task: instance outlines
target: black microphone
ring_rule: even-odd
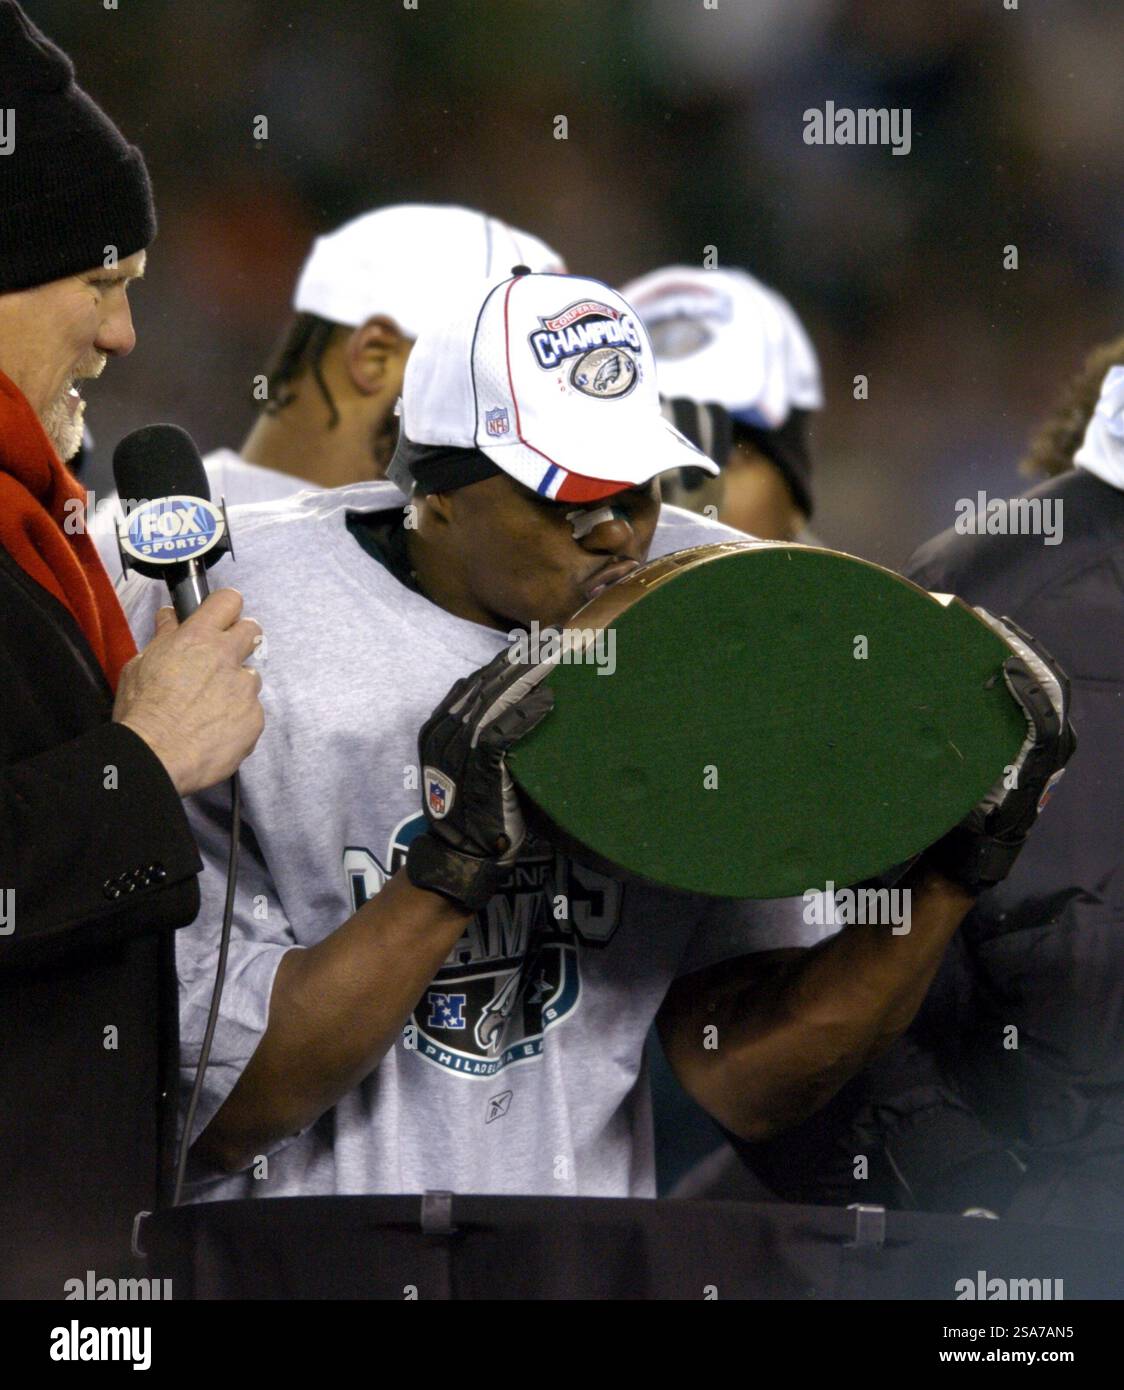
[[[209,592],[205,570],[226,552],[232,553],[225,506],[211,503],[209,482],[197,447],[188,433],[173,424],[159,424],[137,429],[119,442],[112,457],[115,486],[126,513],[116,535],[123,568],[167,581],[177,617],[182,621],[195,611]]]

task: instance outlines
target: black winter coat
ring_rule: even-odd
[[[67,609],[26,575],[0,546],[0,1296],[63,1297],[63,1281],[94,1269],[100,1278],[127,1270],[133,1216],[167,1196],[176,1123],[178,1028],[173,929],[188,924],[198,912],[200,860],[180,799],[160,762],[138,735],[111,720],[112,694],[92,651]]]

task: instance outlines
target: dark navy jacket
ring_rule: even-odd
[[[1053,546],[1034,535],[940,535],[920,549],[904,573],[930,591],[950,593],[1012,619],[1037,637],[1071,677],[1078,748],[1007,881],[981,897],[951,947],[921,1011],[905,1037],[810,1122],[766,1145],[737,1146],[758,1174],[789,1199],[829,1202],[867,1200],[894,1206],[959,1211],[976,1204],[1018,1219],[1124,1227],[1124,493],[1080,468],[1045,482],[1026,495],[1062,503],[1063,541]],[[860,1154],[868,1157],[868,1178],[854,1177]]]

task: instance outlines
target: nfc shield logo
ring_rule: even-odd
[[[467,998],[466,993],[448,993],[431,990],[426,995],[430,1008],[430,1013],[426,1021],[426,1027],[456,1030],[463,1030],[467,1026],[464,1014]]]
[[[146,502],[132,511],[121,526],[120,541],[122,549],[133,558],[152,563],[180,563],[197,557],[211,550],[223,539],[225,524],[221,511],[211,503],[196,497],[177,495]]]

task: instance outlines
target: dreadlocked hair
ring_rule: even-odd
[[[1104,378],[1110,367],[1124,364],[1124,335],[1092,350],[1086,358],[1081,370],[1068,381],[1052,413],[1037,429],[1031,440],[1027,454],[1019,469],[1025,477],[1054,477],[1072,468],[1074,455],[1082,443],[1089,422],[1095,410]]]
[[[322,374],[323,355],[340,325],[313,314],[301,311],[292,319],[276,348],[267,368],[267,399],[263,409],[270,415],[276,415],[295,398],[294,385],[304,372],[309,371],[330,413],[329,428],[334,428],[339,420],[339,413]]]

